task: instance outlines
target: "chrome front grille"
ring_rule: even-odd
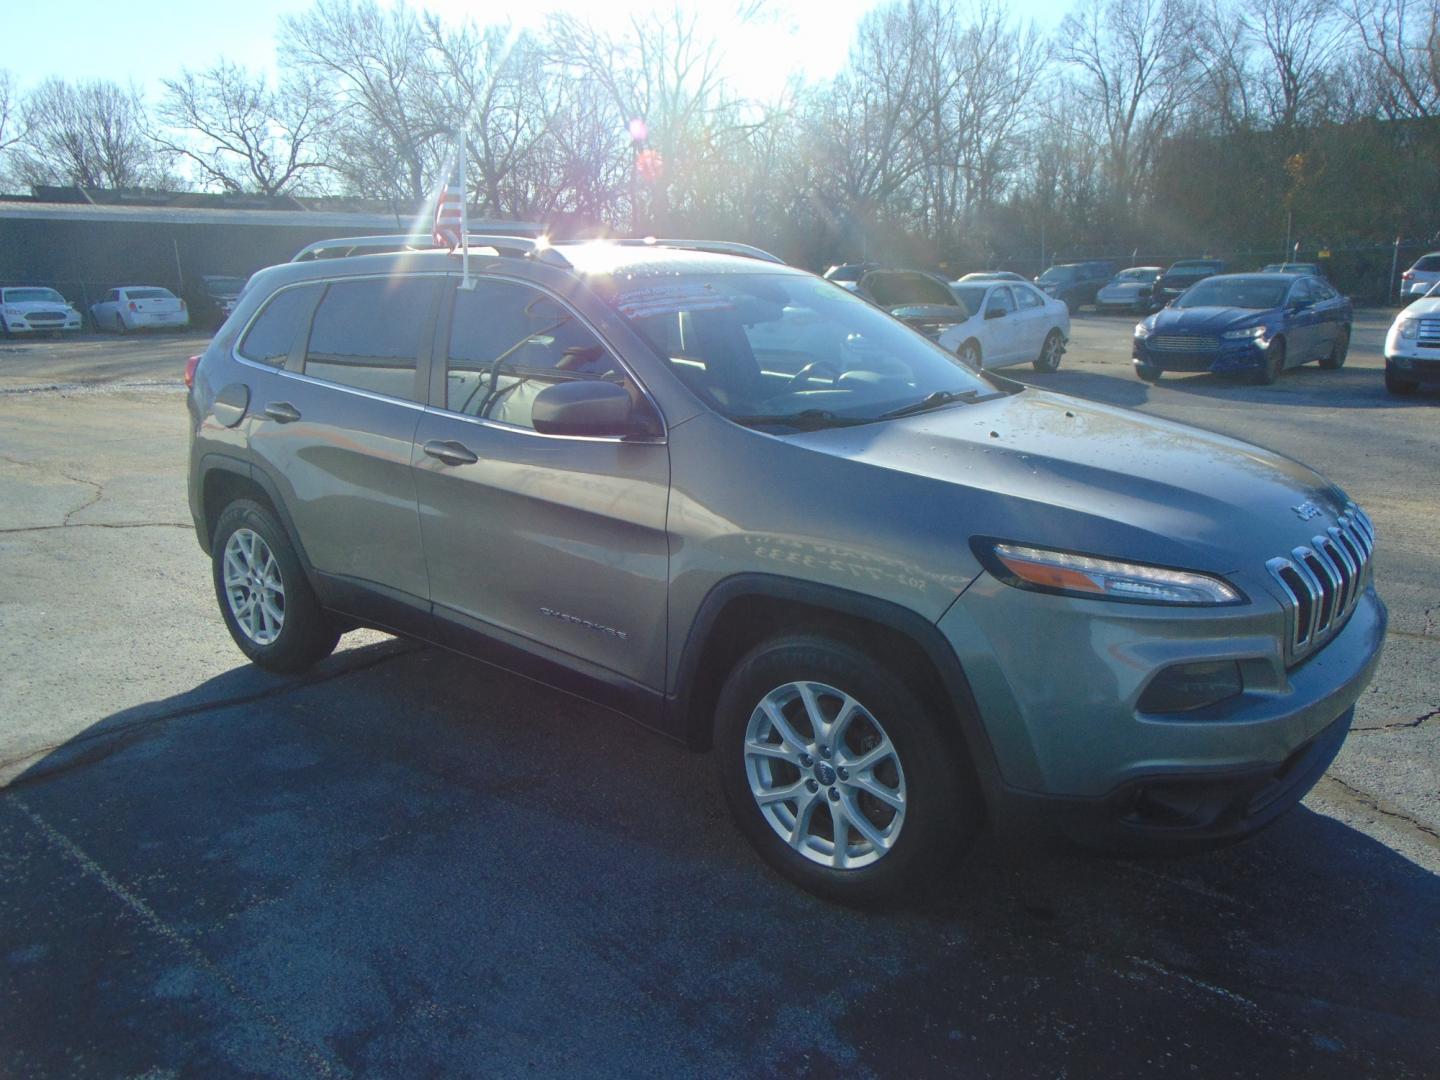
[[[1185,352],[1199,352],[1214,351],[1219,348],[1219,338],[1210,336],[1170,335],[1152,335],[1148,340],[1148,346],[1151,350]]]
[[[1267,569],[1283,588],[1289,631],[1288,650],[1293,661],[1308,655],[1335,634],[1345,624],[1368,580],[1376,533],[1368,516],[1353,503],[1347,503],[1345,512],[1338,517],[1336,525],[1313,537],[1309,545],[1296,546],[1289,555],[1268,560]]]

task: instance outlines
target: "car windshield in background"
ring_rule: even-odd
[[[601,288],[609,300],[696,394],[729,419],[756,426],[810,428],[875,421],[900,409],[937,407],[999,393],[993,386],[959,364],[953,356],[863,300],[831,284],[803,276],[729,273],[615,282]]]
[[[952,291],[970,315],[978,312],[983,304],[988,286],[960,284],[952,286]]]
[[[64,297],[55,290],[47,288],[11,288],[3,290],[3,302],[8,303],[48,302],[66,304]]]
[[[1126,270],[1117,275],[1114,280],[1120,282],[1151,282],[1157,276],[1155,270]]]
[[[1040,283],[1059,283],[1071,281],[1075,276],[1075,270],[1071,267],[1052,267],[1044,272],[1038,279]]]
[[[168,290],[157,288],[131,289],[125,290],[125,297],[130,300],[173,299],[173,295]]]
[[[205,290],[213,296],[235,296],[243,289],[247,279],[239,277],[210,277],[205,280]]]
[[[1263,310],[1281,307],[1291,282],[1251,278],[1222,278],[1199,283],[1180,297],[1175,306],[1181,308],[1218,307]]]

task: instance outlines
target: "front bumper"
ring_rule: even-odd
[[[27,316],[5,316],[5,326],[11,334],[39,333],[50,333],[62,331],[78,332],[82,325],[78,315],[55,319],[38,319]]]
[[[1394,376],[1407,381],[1428,386],[1440,385],[1440,349],[1423,347],[1407,343],[1403,345],[1387,347],[1385,357],[1386,370]]]
[[[1132,342],[1132,359],[1138,363],[1163,371],[1176,372],[1208,372],[1216,374],[1233,374],[1253,372],[1262,368],[1266,360],[1268,343],[1263,344],[1257,339],[1226,340],[1221,338],[1217,348],[1190,351],[1153,348],[1147,339],[1134,338]]]
[[[1262,827],[1309,790],[1343,741],[1350,711],[1374,673],[1383,643],[1388,613],[1372,586],[1367,586],[1344,627],[1321,650],[1287,668],[1283,611],[1263,601],[1229,608],[1181,609],[1054,597],[1010,588],[984,574],[939,622],[965,670],[999,775],[992,811],[1001,830],[1019,828],[1114,846],[1156,838],[1167,846],[1189,837],[1208,844],[1237,839]],[[1245,689],[1234,697],[1188,713],[1142,713],[1137,705],[1152,679],[1173,664],[1232,659],[1242,671]]]

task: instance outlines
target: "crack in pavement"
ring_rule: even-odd
[[[1440,716],[1440,707],[1425,713],[1414,719],[1375,725],[1358,726],[1351,729],[1358,734],[1363,734],[1389,730],[1418,728],[1427,722]]]
[[[87,528],[117,529],[162,528],[194,529],[194,524],[189,522],[136,522],[104,523],[100,522],[72,523],[67,522],[57,525],[50,525],[8,528],[0,528],[0,535]]]
[[[330,682],[371,669],[381,664],[422,651],[422,646],[394,648],[383,655],[352,664],[338,671],[303,678],[239,697],[194,704],[99,730],[86,731],[58,743],[28,751],[16,757],[0,761],[0,772],[21,765],[27,761],[64,750],[81,750],[95,744],[90,752],[71,756],[47,769],[29,769],[7,784],[0,782],[0,791],[30,787],[106,759],[131,742],[134,736],[158,724],[224,709],[250,704]]]
[[[1424,630],[1420,632],[1392,628],[1387,628],[1387,636],[1427,641],[1440,644],[1440,636],[1429,630]]]
[[[1390,808],[1382,799],[1349,784],[1328,772],[1322,779],[1322,784],[1331,783],[1342,789],[1352,802],[1374,813],[1403,822],[1422,835],[1428,846],[1440,849],[1440,831],[1433,827],[1401,811]],[[1320,791],[1322,798],[1325,793]],[[1317,791],[1321,788],[1317,784]]]
[[[8,792],[4,797],[38,830],[49,844],[78,868],[82,875],[96,882],[121,905],[122,909],[159,937],[175,947],[192,963],[218,982],[225,991],[268,1029],[283,1047],[297,1054],[308,1063],[315,1075],[324,1077],[349,1076],[351,1072],[326,1049],[296,1034],[275,1011],[269,1008],[214,961],[187,935],[163,919],[142,897],[122,883],[77,844],[33,809],[18,795]]]
[[[38,462],[21,460],[10,455],[0,455],[0,459],[23,468],[32,468],[42,472],[58,476],[73,483],[88,486],[94,489],[88,500],[65,514],[59,527],[70,525],[73,516],[93,506],[103,498],[105,493],[103,484],[82,477],[76,476],[61,469]],[[0,532],[28,531],[20,529],[4,529]]]

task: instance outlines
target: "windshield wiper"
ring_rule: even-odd
[[[881,414],[879,419],[889,419],[907,416],[939,408],[953,403],[962,402],[973,403],[981,392],[974,389],[961,391],[939,390],[933,392],[917,402]]]
[[[744,425],[783,424],[803,429],[851,426],[872,422],[867,419],[840,416],[828,410],[814,408],[792,413],[744,415],[730,416],[731,421]]]

